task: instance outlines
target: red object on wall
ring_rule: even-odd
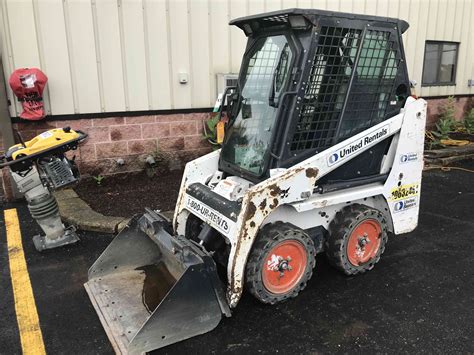
[[[23,111],[20,115],[21,118],[29,120],[39,120],[45,117],[45,112],[42,94],[48,79],[46,75],[38,68],[22,68],[20,69],[16,69],[11,75],[9,79],[9,84],[14,93],[18,98],[22,105]]]

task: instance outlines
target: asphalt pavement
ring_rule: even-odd
[[[295,299],[276,306],[262,305],[246,293],[230,319],[224,319],[214,331],[159,350],[156,354],[209,353],[362,353],[474,353],[474,250],[473,246],[474,218],[474,173],[456,170],[448,171],[432,170],[424,173],[421,197],[421,213],[418,227],[413,233],[391,237],[379,264],[371,271],[364,275],[353,277],[344,276],[330,267],[322,254],[318,256],[314,274],[306,289]],[[18,210],[24,250],[46,351],[50,354],[112,354],[112,348],[83,287],[88,268],[112,240],[110,235],[94,233],[81,233],[81,242],[76,245],[40,253],[34,249],[31,237],[40,231],[23,203],[2,206]],[[14,305],[6,242],[5,224],[0,214],[0,353],[17,354],[22,353]],[[474,169],[474,161],[461,164],[464,168]]]

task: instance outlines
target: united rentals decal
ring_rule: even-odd
[[[327,163],[329,167],[355,154],[359,151],[366,147],[375,143],[381,140],[387,136],[389,132],[389,127],[387,125],[379,129],[370,133],[358,140],[345,146],[336,152],[330,154],[327,158]]]
[[[414,162],[418,160],[418,154],[413,152],[409,153],[408,153],[400,155],[400,161],[401,163],[405,163]]]
[[[192,212],[210,225],[226,235],[229,233],[231,225],[234,223],[229,219],[208,206],[197,200],[187,195],[186,205],[188,210]]]
[[[404,211],[411,208],[416,207],[418,203],[418,199],[417,196],[413,196],[415,197],[410,197],[406,199],[395,202],[393,208],[395,213]]]

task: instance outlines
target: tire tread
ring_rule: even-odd
[[[329,263],[334,267],[347,275],[353,275],[360,274],[372,269],[379,260],[385,249],[388,238],[388,228],[386,220],[382,212],[374,208],[360,204],[352,204],[337,212],[334,218],[329,225],[329,235],[326,241],[326,253]],[[380,249],[375,258],[362,265],[356,267],[349,262],[345,246],[348,238],[353,229],[359,222],[366,218],[373,218],[379,222],[382,230]]]
[[[275,304],[297,296],[306,286],[308,280],[311,278],[315,264],[315,259],[316,251],[312,239],[302,230],[290,224],[279,221],[265,225],[260,231],[250,253],[246,267],[246,279],[245,284],[248,291],[262,303],[271,304]],[[267,251],[280,242],[288,238],[290,233],[295,233],[291,239],[296,239],[304,245],[308,253],[306,273],[301,280],[300,283],[287,293],[281,295],[273,294],[265,289],[261,277],[261,272]]]

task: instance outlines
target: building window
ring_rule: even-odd
[[[441,42],[427,41],[425,47],[424,64],[423,68],[422,85],[424,86],[455,85],[457,55],[459,43],[449,42]]]

